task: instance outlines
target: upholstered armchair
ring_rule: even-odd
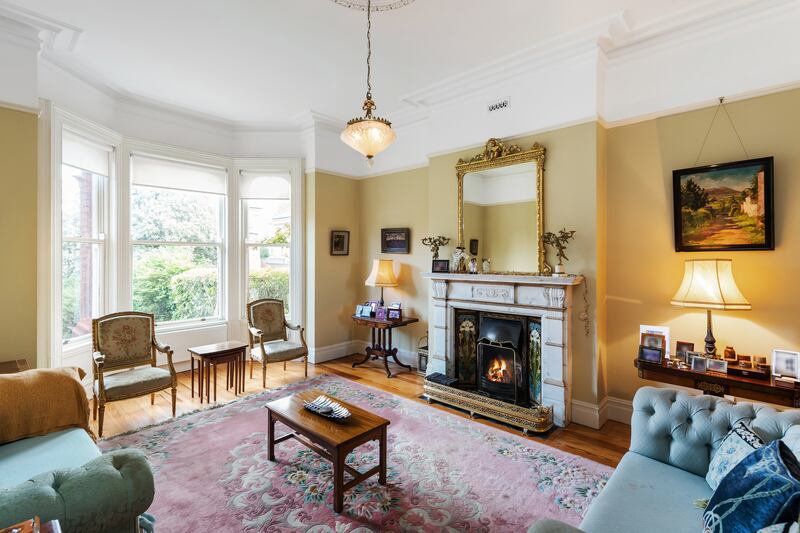
[[[250,365],[250,378],[253,378],[253,364],[255,360],[261,362],[262,368],[262,387],[266,388],[266,369],[268,363],[283,362],[286,370],[286,362],[302,357],[304,361],[304,375],[307,376],[308,349],[302,326],[289,324],[285,319],[284,306],[282,300],[268,299],[260,299],[247,304],[246,309],[249,329]],[[291,342],[287,340],[287,330],[299,331],[300,343]]]
[[[106,403],[150,394],[152,406],[155,400],[155,393],[170,388],[172,393],[172,414],[174,418],[176,407],[177,379],[172,359],[173,351],[169,346],[159,344],[155,339],[153,314],[129,311],[106,315],[92,320],[93,344],[93,418],[97,421],[99,409],[98,434],[102,437],[105,406]],[[157,366],[156,352],[165,353],[167,358],[168,370]]]

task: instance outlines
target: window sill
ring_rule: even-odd
[[[228,321],[224,319],[211,319],[211,320],[174,323],[169,323],[161,325],[156,325],[156,334],[163,334],[184,332],[228,325]]]
[[[90,335],[89,337],[62,345],[61,354],[62,358],[69,357],[83,353],[91,352],[92,348],[92,340]]]

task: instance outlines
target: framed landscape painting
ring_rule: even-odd
[[[773,157],[755,159],[677,170],[673,171],[675,242],[676,251],[774,250],[773,171]]]

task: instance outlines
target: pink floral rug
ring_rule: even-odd
[[[270,391],[255,394],[217,408],[191,413],[158,425],[101,441],[103,450],[134,446],[146,452],[155,474],[156,496],[149,512],[155,516],[157,532],[297,531],[349,533],[375,531],[524,531],[540,518],[555,518],[575,525],[613,472],[611,468],[469,420],[335,376],[325,375]],[[380,486],[376,476],[345,493],[345,511],[339,516],[332,511],[332,473],[329,463],[292,439],[276,445],[276,463],[267,460],[265,442],[266,419],[265,402],[314,386],[389,419],[388,484]],[[349,456],[347,463],[363,471],[377,463],[377,443],[367,443]],[[278,435],[287,429],[278,423]]]

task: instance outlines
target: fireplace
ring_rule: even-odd
[[[584,283],[581,276],[558,277],[518,274],[480,274],[430,273],[425,275],[431,280],[430,353],[427,370],[428,376],[424,385],[426,397],[470,412],[520,427],[525,431],[545,431],[554,423],[560,427],[569,423],[571,415],[572,354],[572,305],[574,288]],[[478,361],[479,340],[486,338],[486,332],[480,330],[481,320],[486,314],[522,319],[522,333],[515,363],[511,369],[517,395],[517,403],[511,398],[510,389],[504,386],[491,390],[495,384],[480,380],[489,369],[493,359]],[[520,396],[525,399],[526,389],[528,406],[519,400]],[[506,358],[506,371],[508,371],[510,358]],[[528,368],[518,367],[526,363]]]
[[[455,317],[458,333],[455,346],[456,362],[452,377],[458,378],[458,387],[464,390],[474,390],[480,394],[499,400],[522,406],[529,406],[533,403],[538,403],[539,380],[540,372],[536,371],[540,364],[540,322],[537,318],[514,315],[467,310],[457,310]],[[532,376],[528,368],[535,368]]]
[[[491,396],[500,399],[517,403],[517,397],[515,383],[515,374],[514,370],[516,357],[516,352],[512,347],[480,343],[478,349],[480,365],[479,372],[479,389]]]

